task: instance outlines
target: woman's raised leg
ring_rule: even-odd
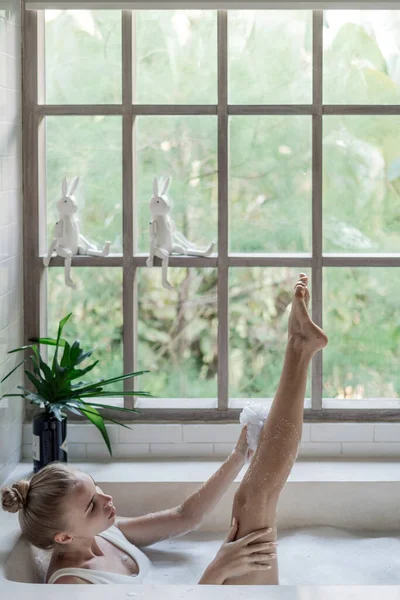
[[[276,520],[276,508],[280,492],[286,481],[296,459],[302,433],[304,402],[307,372],[312,356],[329,342],[326,334],[312,321],[308,313],[309,293],[307,286],[308,279],[306,275],[301,273],[293,294],[291,312],[289,317],[288,338],[282,371],[277,391],[268,416],[263,426],[257,448],[247,471],[235,495],[232,512],[239,525],[236,539],[240,539],[252,531],[266,527],[273,527],[273,532],[258,541],[277,541]],[[259,571],[226,580],[224,584],[241,585],[278,585],[278,564],[276,558],[271,561],[272,568],[267,571]]]

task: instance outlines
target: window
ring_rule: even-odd
[[[309,273],[314,321],[325,328],[330,339],[328,346],[314,357],[307,380],[305,421],[398,419],[399,395],[400,323],[400,231],[397,207],[400,190],[400,10],[80,10],[26,10],[24,14],[24,147],[25,219],[33,225],[24,235],[26,337],[54,333],[58,318],[73,310],[72,334],[93,347],[102,367],[97,376],[148,369],[152,372],[126,383],[127,388],[152,392],[153,398],[124,399],[126,407],[138,406],[149,420],[235,421],[247,398],[273,400],[282,366],[292,289],[300,270]],[[146,265],[153,176],[172,176],[169,192],[173,219],[185,236],[202,248],[215,239],[218,251],[210,258],[171,256],[168,276],[174,292],[162,288],[159,258],[151,270]],[[54,257],[46,270],[41,259],[48,249],[62,177],[82,177],[77,194],[82,232],[100,247],[108,239],[113,245],[108,257],[74,257],[72,270],[75,291],[63,284],[63,259]]]

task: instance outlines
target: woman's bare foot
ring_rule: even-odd
[[[296,283],[292,301],[292,306],[289,318],[288,333],[288,338],[292,340],[295,349],[307,349],[314,353],[326,346],[328,342],[328,338],[324,331],[315,324],[311,319],[308,313],[308,309],[310,297],[309,291],[307,287],[308,279],[306,274],[300,272],[300,280]]]

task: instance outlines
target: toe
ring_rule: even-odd
[[[296,285],[295,290],[295,296],[300,298],[304,298],[305,293],[305,289],[304,286],[300,285]]]

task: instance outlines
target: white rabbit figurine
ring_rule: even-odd
[[[170,208],[170,204],[166,194],[170,181],[170,177],[167,177],[163,184],[160,193],[158,190],[158,179],[154,176],[153,183],[153,196],[150,200],[149,204],[152,217],[149,228],[150,240],[150,253],[145,265],[149,267],[153,267],[154,255],[162,259],[162,283],[163,287],[170,290],[174,289],[167,280],[167,273],[169,257],[173,252],[180,255],[205,256],[210,256],[215,246],[215,242],[211,243],[206,250],[201,250],[197,248],[179,232],[177,230],[174,222],[169,216]]]
[[[54,228],[53,239],[47,255],[43,258],[43,262],[46,267],[48,266],[54,250],[57,255],[64,258],[65,272],[65,284],[73,288],[77,288],[70,277],[71,262],[72,256],[77,254],[99,256],[106,256],[109,254],[111,242],[106,242],[102,251],[97,250],[97,247],[92,244],[80,233],[79,224],[79,220],[76,214],[78,207],[76,199],[73,195],[79,181],[79,177],[74,178],[69,188],[66,177],[64,177],[62,184],[62,197],[58,200],[57,205],[60,217],[60,220],[55,223]]]

